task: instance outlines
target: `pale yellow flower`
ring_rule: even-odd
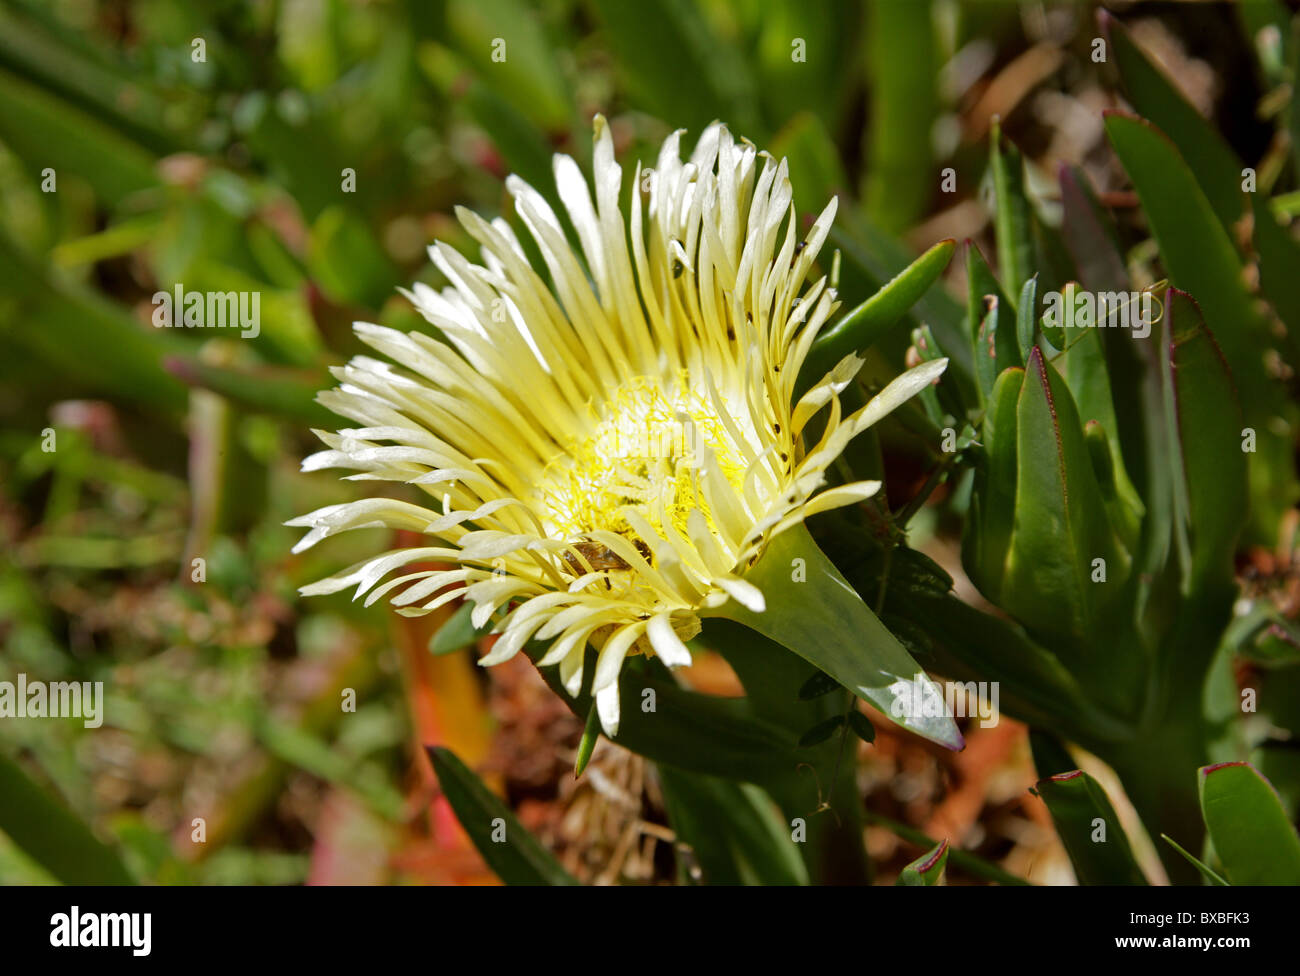
[[[494,618],[499,639],[481,664],[504,662],[532,639],[550,645],[539,665],[558,665],[564,687],[575,696],[582,688],[584,651],[589,642],[599,648],[592,685],[602,726],[612,736],[618,729],[618,674],[628,653],[654,653],[671,667],[691,661],[685,643],[700,631],[699,613],[734,599],[755,612],[764,610],[764,595],[742,577],[774,536],[812,515],[871,496],[880,483],[860,482],[822,490],[826,470],[851,438],[937,377],[945,361],[930,362],[904,374],[861,410],[844,417],[839,396],[862,364],[851,355],[794,403],[795,383],[809,348],[839,304],[825,276],[806,284],[836,214],[833,198],[801,242],[786,166],[714,124],[704,132],[688,162],[679,159],[680,131],[666,139],[653,172],[635,172],[626,223],[618,201],[624,185],[606,120],[596,117],[594,150],[594,201],[575,161],[559,154],[553,163],[557,188],[582,246],[575,254],[545,198],[515,176],[507,180],[518,214],[539,248],[553,287],[532,267],[507,223],[459,210],[458,219],[483,249],[479,266],[441,242],[429,249],[433,262],[451,284],[440,292],[418,283],[408,296],[447,341],[358,322],[359,338],[400,366],[362,356],[335,372],[341,386],[320,396],[321,403],[360,426],[318,434],[329,448],[304,460],[304,470],[356,468],[354,477],[418,485],[429,506],[377,497],[326,507],[288,524],[311,527],[295,552],[343,530],[379,526],[426,534],[432,545],[390,551],[301,590],[308,595],[355,588],[368,604],[385,597],[403,613],[420,615],[459,598],[473,601],[476,627]],[[453,569],[385,576],[417,560],[453,563]],[[817,442],[804,443],[807,424],[825,410]]]

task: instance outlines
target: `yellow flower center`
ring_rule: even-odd
[[[700,483],[702,458],[711,450],[727,480],[739,490],[742,486],[745,470],[736,447],[711,402],[692,390],[684,370],[669,387],[657,378],[639,377],[619,386],[594,413],[594,422],[586,435],[575,439],[543,472],[541,491],[552,533],[572,541],[594,530],[609,530],[635,542],[639,538],[623,513],[631,506],[659,533],[663,533],[663,517],[685,536],[689,510],[698,508],[712,527],[712,520]]]

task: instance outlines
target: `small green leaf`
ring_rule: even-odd
[[[936,886],[941,884],[948,859],[949,847],[946,839],[925,854],[910,863],[903,869],[895,883],[896,886]]]
[[[1009,873],[996,865],[968,852],[949,849],[949,861],[971,876],[1006,886],[1030,886],[1030,881]],[[920,831],[905,824],[872,811],[867,811],[864,818],[869,822],[884,827],[899,837],[919,847],[932,850],[939,843]]]
[[[876,734],[874,726],[866,715],[854,708],[848,714],[848,724],[855,734],[866,743],[874,743]]]
[[[1030,350],[1034,344],[1037,325],[1036,302],[1038,281],[1036,274],[1025,282],[1021,292],[1017,309],[1017,322],[1016,335],[1022,363],[1027,361]]]
[[[1233,884],[1300,884],[1300,838],[1291,824],[1273,787],[1247,762],[1231,762],[1203,767],[1199,773],[1201,810],[1218,860],[1222,863],[1226,879]]]
[[[427,748],[441,789],[456,814],[457,818],[490,868],[507,884],[534,885],[577,885],[578,881],[565,871],[551,853],[519,823],[514,815],[455,754],[445,747],[431,746]]]
[[[799,747],[806,748],[818,745],[826,741],[843,725],[845,720],[843,715],[834,715],[814,725],[799,738]]]
[[[808,701],[818,698],[842,687],[836,680],[823,672],[817,670],[801,687],[797,695],[798,701]]]

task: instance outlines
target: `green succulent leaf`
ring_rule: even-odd
[[[1002,605],[1033,631],[1056,636],[1076,646],[1087,639],[1102,620],[1102,609],[1114,599],[1127,573],[1127,559],[1116,544],[1073,400],[1066,385],[1037,348],[1032,351],[1017,405],[1017,473],[1014,524],[1001,593]],[[1097,559],[1104,559],[1105,582],[1097,581]]]
[[[1047,805],[1081,884],[1143,885],[1147,882],[1137,864],[1115,811],[1101,786],[1087,773],[1075,770],[1055,775],[1039,782],[1035,788]]]
[[[942,703],[942,697],[922,669],[868,607],[817,546],[804,526],[797,526],[780,534],[745,578],[765,595],[767,609],[756,613],[733,599],[708,615],[722,616],[743,624],[794,651],[908,729],[949,748],[960,749],[964,741]],[[801,565],[803,573],[792,572]]]
[[[441,789],[456,814],[458,820],[490,868],[507,884],[568,886],[579,884],[540,842],[522,826],[508,807],[448,748],[431,745],[428,750]]]
[[[133,885],[137,882],[123,864],[116,852],[96,838],[83,822],[29,778],[19,766],[4,756],[0,756],[0,829],[22,850],[62,883],[73,885]]]
[[[1175,463],[1182,469],[1183,478],[1175,482],[1175,507],[1185,535],[1190,535],[1190,565],[1184,587],[1189,591],[1207,584],[1232,589],[1233,556],[1248,504],[1246,457],[1242,449],[1242,419],[1231,374],[1215,339],[1190,296],[1176,289],[1168,290],[1163,347],[1167,366],[1164,380],[1169,384],[1173,410]]]
[[[936,886],[941,884],[948,859],[949,847],[946,839],[919,858],[911,862],[904,868],[895,882],[896,886]]]
[[[598,709],[593,705],[589,711],[581,738],[576,753],[574,768],[575,779],[582,776],[594,752],[595,747],[601,734],[601,729]]]
[[[1235,381],[1246,421],[1257,431],[1258,445],[1250,466],[1251,512],[1257,532],[1269,540],[1280,516],[1295,496],[1290,441],[1275,431],[1276,418],[1290,416],[1293,412],[1276,383],[1268,376],[1261,350],[1271,344],[1268,332],[1245,283],[1244,265],[1209,200],[1172,142],[1150,123],[1117,113],[1107,113],[1105,124],[1112,143],[1134,184],[1173,284],[1195,297],[1215,337]]]
[[[936,86],[939,54],[933,19],[929,5],[875,0],[868,5],[868,70],[870,77],[870,130],[867,141],[870,154],[863,194],[871,219],[888,233],[899,233],[912,226],[922,214],[932,192],[931,130],[939,109]]]
[[[805,389],[815,383],[848,354],[864,352],[900,321],[935,282],[949,264],[955,248],[955,241],[945,239],[932,247],[881,288],[870,298],[845,315],[835,326],[819,335],[811,347],[800,374],[799,389]]]
[[[1022,156],[1013,144],[1004,150],[1002,144],[1000,122],[995,118],[990,133],[990,160],[994,197],[994,222],[999,267],[1003,280],[1012,283],[1026,281],[1032,274],[1035,255],[1032,211],[1024,186]]]
[[[1029,353],[1035,342],[1037,326],[1036,306],[1038,283],[1037,274],[1024,282],[1017,307],[1016,335],[1020,356],[1020,364],[1028,360]]]
[[[1226,879],[1233,884],[1300,884],[1300,838],[1287,817],[1277,793],[1252,765],[1242,762],[1230,762],[1203,767],[1199,773],[1200,804],[1210,838]]]
[[[771,797],[756,786],[691,773],[661,764],[658,769],[669,821],[680,843],[688,844],[706,884],[803,885],[810,883],[806,866]]]
[[[1083,172],[1076,168],[1062,166],[1059,177],[1063,208],[1062,231],[1065,245],[1074,260],[1081,282],[1089,289],[1100,291],[1119,290],[1126,287],[1129,279],[1114,223],[1098,202]]]

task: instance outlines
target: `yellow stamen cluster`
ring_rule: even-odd
[[[627,520],[625,509],[632,505],[660,535],[667,519],[679,534],[686,535],[689,511],[699,509],[712,529],[714,523],[699,483],[699,467],[706,453],[712,453],[728,482],[739,491],[746,471],[730,435],[711,404],[691,387],[688,371],[682,370],[668,387],[657,378],[637,377],[616,388],[599,410],[593,409],[593,428],[584,436],[576,439],[544,469],[541,491],[553,535],[576,541],[594,530],[608,530],[636,542],[638,538]]]

